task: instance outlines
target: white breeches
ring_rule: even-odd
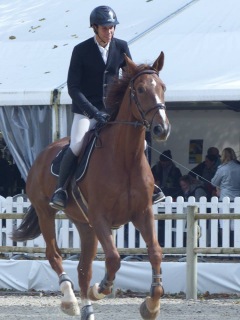
[[[87,117],[83,115],[74,113],[73,121],[71,129],[71,136],[70,147],[73,153],[77,156],[79,155],[83,143],[83,139],[84,137],[86,132],[87,132],[93,128],[97,122],[95,119],[90,119]]]

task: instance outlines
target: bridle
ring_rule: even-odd
[[[158,76],[159,76],[158,72],[154,70],[143,70],[134,76],[130,81],[130,87],[129,85],[130,93],[130,97],[135,103],[140,114],[142,118],[142,122],[144,126],[148,129],[150,128],[154,118],[159,109],[163,109],[165,110],[166,108],[164,104],[160,103],[157,104],[145,112],[144,111],[137,97],[136,91],[134,87],[134,83],[137,78],[143,74],[155,74]],[[146,120],[146,115],[153,110],[157,110],[156,111],[154,114],[150,123]]]
[[[160,109],[166,109],[165,104],[159,103],[154,106],[145,112],[144,111],[137,97],[136,91],[134,87],[134,83],[136,79],[140,76],[144,74],[155,74],[159,76],[158,72],[154,70],[149,69],[138,72],[133,78],[131,78],[129,87],[130,91],[130,105],[132,100],[133,100],[141,116],[142,120],[143,121],[119,121],[115,120],[113,121],[109,121],[105,124],[96,125],[95,130],[95,135],[98,139],[98,141],[100,140],[100,144],[99,146],[95,145],[100,148],[102,145],[101,139],[100,139],[99,134],[99,130],[107,125],[111,124],[118,124],[131,125],[135,127],[135,128],[140,127],[138,126],[144,127],[148,130],[151,128],[153,120],[155,116]],[[146,115],[153,110],[156,110],[150,122],[149,123],[146,119]]]
[[[129,87],[130,91],[130,101],[132,101],[133,100],[141,116],[141,121],[130,122],[128,121],[110,121],[107,123],[112,124],[123,124],[132,125],[136,127],[139,126],[143,126],[147,128],[145,129],[150,129],[154,118],[159,109],[166,109],[165,104],[159,103],[154,106],[145,112],[142,107],[138,99],[134,85],[135,80],[140,76],[144,74],[155,74],[159,76],[157,71],[149,69],[147,70],[143,70],[138,73],[132,78],[131,78]],[[148,113],[154,111],[152,110],[156,110],[150,122],[146,120],[146,117]]]

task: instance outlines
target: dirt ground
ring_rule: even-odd
[[[162,299],[160,316],[157,319],[164,320],[201,320],[205,319],[212,320],[239,320],[240,304],[240,298],[228,299],[207,299],[201,298],[196,301],[181,299],[167,298]],[[44,296],[40,294],[30,295],[26,295],[0,294],[0,319],[14,320],[19,319],[43,320],[80,319],[80,316],[72,317],[63,314],[60,309],[61,295],[48,296]],[[138,309],[144,298],[134,297],[126,297],[122,298],[106,298],[93,304],[96,320],[104,320],[108,319],[115,320],[134,320],[141,319]]]

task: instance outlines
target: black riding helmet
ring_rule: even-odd
[[[91,12],[90,17],[90,27],[93,27],[93,25],[110,26],[115,26],[119,23],[117,19],[117,17],[113,9],[108,6],[98,6]]]

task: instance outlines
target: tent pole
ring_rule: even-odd
[[[52,93],[52,140],[55,141],[59,139],[60,135],[59,115],[59,109],[60,93],[58,89],[54,89]]]

